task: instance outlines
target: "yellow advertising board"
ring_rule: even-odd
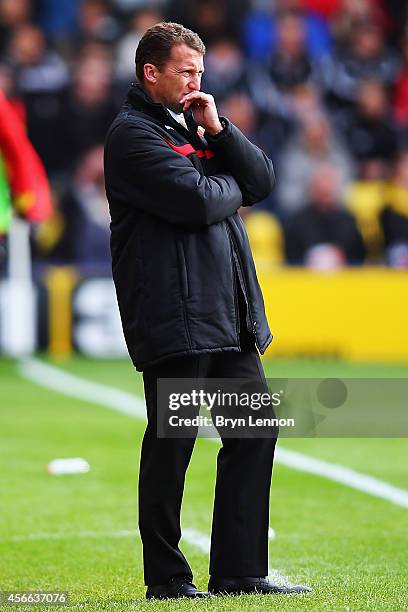
[[[408,361],[408,272],[377,267],[364,269],[358,268],[346,269],[333,272],[318,272],[300,268],[280,268],[258,271],[258,275],[264,294],[268,319],[275,338],[266,354],[270,356],[330,356],[356,361]]]

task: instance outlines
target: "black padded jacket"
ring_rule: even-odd
[[[244,318],[260,352],[264,352],[272,338],[265,315],[264,305],[245,228],[237,210],[242,205],[251,205],[265,198],[273,188],[274,176],[272,162],[231,123],[225,118],[223,131],[215,137],[208,135],[195,124],[191,113],[185,115],[188,129],[179,124],[162,104],[153,102],[141,86],[135,83],[130,89],[125,103],[108,131],[105,146],[105,182],[111,217],[111,246],[113,274],[125,338],[132,361],[137,369],[141,370],[162,360],[183,355],[240,350],[240,319],[238,309],[238,282],[241,287],[246,306]]]

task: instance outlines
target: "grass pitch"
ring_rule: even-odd
[[[270,596],[248,596],[217,598],[202,602],[183,601],[147,602],[144,597],[140,540],[137,535],[136,494],[140,443],[144,429],[144,423],[95,404],[74,399],[38,386],[22,378],[15,363],[3,359],[0,363],[1,464],[0,533],[0,590],[19,591],[69,591],[71,610],[229,610],[408,610],[408,509],[323,478],[276,465],[272,490],[270,522],[277,537],[270,544],[270,565],[295,582],[306,582],[314,588],[313,593],[298,597]],[[281,447],[297,450],[313,457],[347,466],[408,490],[408,440],[344,439],[282,440]],[[217,444],[198,439],[188,473],[182,516],[183,526],[210,535]],[[361,366],[327,362],[281,362],[264,362],[268,376],[408,377],[408,367]],[[142,395],[141,379],[127,361],[98,361],[77,358],[58,366],[85,379],[110,385],[134,394]],[[84,457],[92,466],[88,474],[55,477],[46,472],[47,463],[56,457]],[[204,551],[184,540],[181,545],[194,571],[196,585],[205,589],[208,577],[208,559]]]

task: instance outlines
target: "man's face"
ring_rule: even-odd
[[[200,91],[201,78],[204,71],[203,62],[203,55],[197,51],[183,44],[172,48],[171,54],[169,59],[162,70],[154,69],[154,81],[148,81],[148,91],[154,101],[161,103],[174,112],[179,114],[183,111],[183,106],[180,102],[181,98],[192,91]]]

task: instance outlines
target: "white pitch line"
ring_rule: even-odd
[[[140,537],[140,533],[138,529],[121,529],[112,531],[101,531],[83,530],[76,532],[41,532],[23,535],[14,535],[1,540],[3,542],[13,543],[30,541],[63,540],[95,538],[119,538]],[[210,538],[205,534],[193,529],[187,528],[182,528],[182,539],[207,554],[210,549]]]
[[[17,543],[17,542],[51,540],[66,540],[88,538],[116,538],[137,537],[140,535],[138,529],[133,529],[131,530],[101,531],[96,531],[84,530],[76,532],[58,532],[42,533],[42,532],[24,535],[15,535],[1,540],[2,542]]]
[[[135,418],[145,420],[145,404],[143,400],[118,389],[97,383],[87,381],[76,376],[62,371],[54,366],[49,365],[35,359],[21,362],[19,366],[19,371],[22,376],[34,383],[72,397],[104,406]],[[402,507],[408,508],[408,491],[394,486],[386,482],[343,466],[316,459],[298,452],[283,448],[279,445],[276,450],[275,461],[290,468],[322,477],[385,500]],[[218,442],[218,438],[206,438]]]
[[[207,535],[200,532],[194,529],[188,528],[184,529],[183,527],[182,532],[182,538],[187,542],[200,550],[205,553],[209,553],[210,549],[210,539]]]
[[[84,530],[76,532],[61,532],[37,533],[22,535],[15,535],[1,540],[1,543],[18,543],[34,541],[60,541],[76,539],[121,538],[129,538],[140,537],[140,533],[138,529],[122,529],[113,531],[100,531]],[[206,554],[210,553],[210,538],[205,534],[194,529],[188,528],[182,528],[182,539],[189,544]],[[277,584],[286,585],[290,585],[289,577],[283,575],[277,570],[273,568],[269,568],[269,577]]]
[[[76,532],[42,532],[23,535],[16,535],[3,539],[2,542],[8,542],[13,543],[29,541],[56,540],[62,540],[96,538],[117,538],[140,537],[140,533],[138,529],[122,529],[113,531],[101,531],[83,530]],[[194,529],[187,528],[182,530],[182,539],[207,554],[210,549],[210,538],[206,535]]]
[[[18,366],[19,372],[23,377],[40,386],[62,393],[67,396],[104,406],[131,417],[145,420],[145,402],[128,393],[113,387],[85,380],[72,374],[65,372],[58,368],[41,362],[41,361],[33,359],[33,360],[22,361]]]
[[[373,477],[353,470],[342,465],[331,463],[310,457],[298,452],[280,447],[277,447],[277,451],[276,460],[287,467],[304,472],[320,476],[376,497],[384,499],[404,508],[408,508],[408,491],[396,487],[386,482]]]

